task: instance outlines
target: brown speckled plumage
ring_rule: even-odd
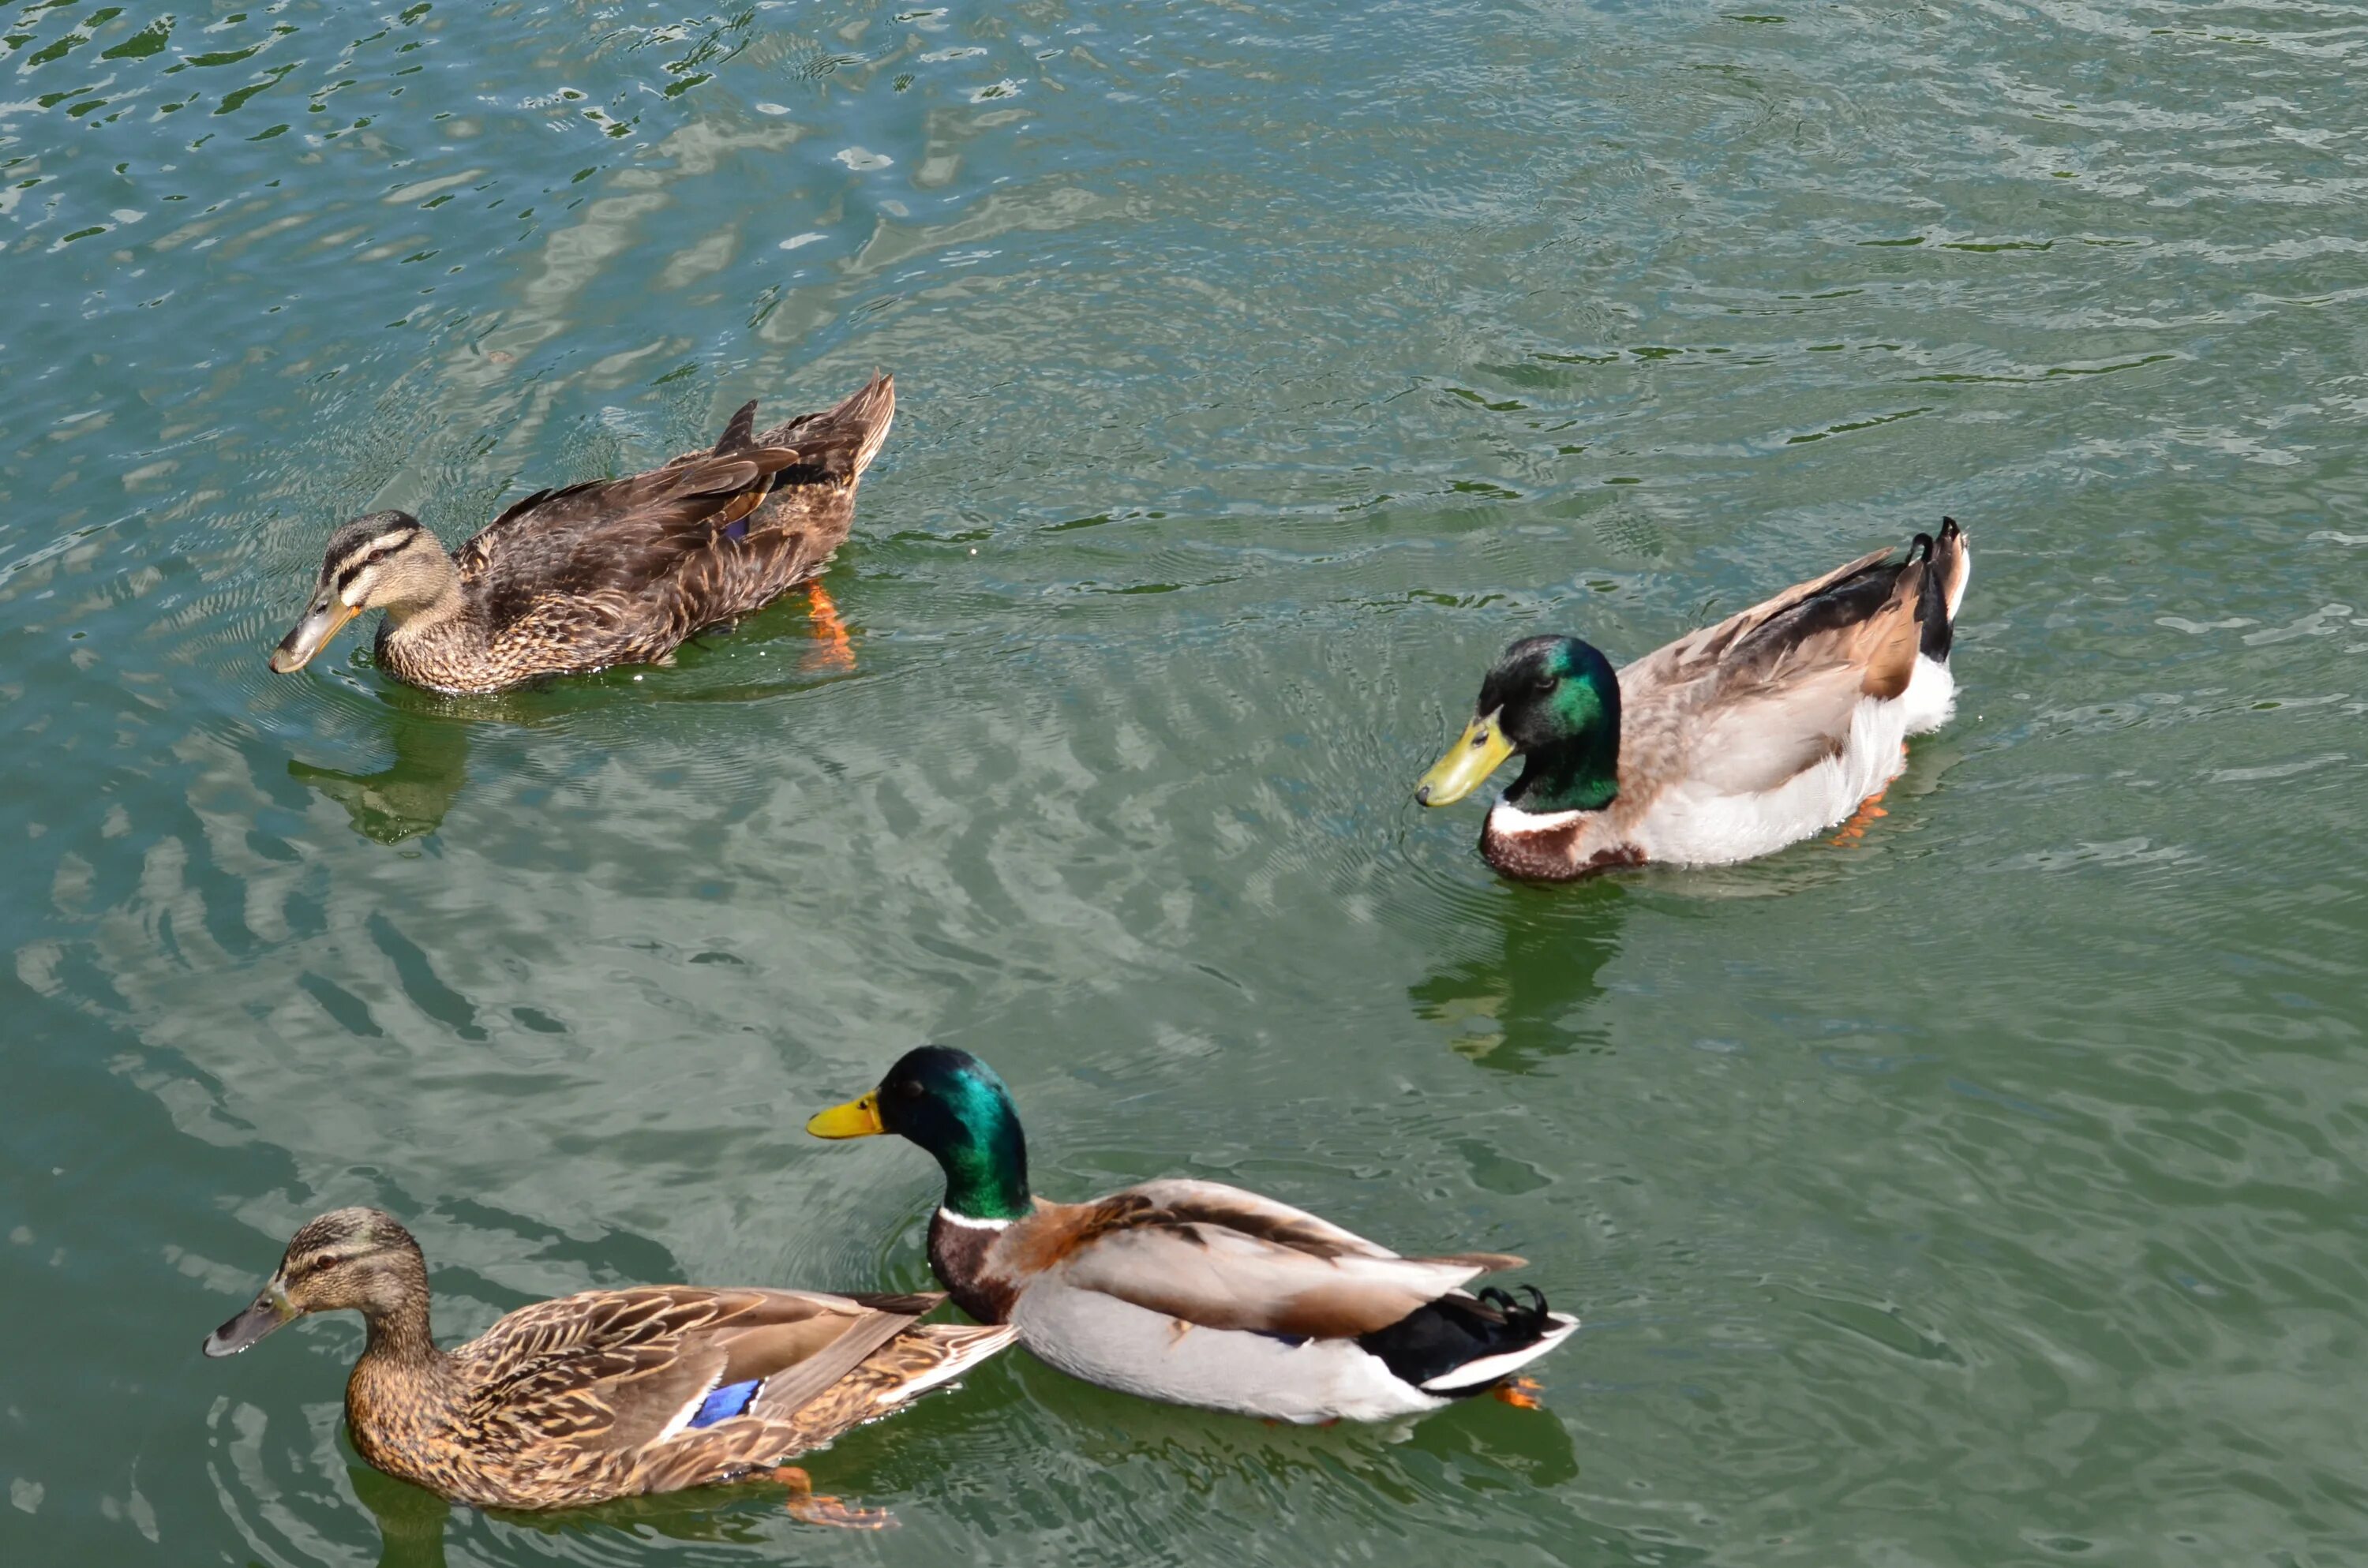
[[[583,1293],[531,1305],[506,1316],[477,1338],[446,1352],[431,1339],[427,1274],[416,1243],[393,1218],[368,1209],[324,1214],[301,1230],[256,1305],[216,1333],[209,1353],[233,1352],[303,1312],[354,1307],[364,1312],[369,1340],[347,1386],[347,1419],[357,1450],[374,1467],[463,1504],[525,1510],[561,1507],[742,1479],[897,1408],[902,1400],[1002,1348],[1009,1329],[919,1324],[917,1317],[943,1301],[940,1295],[845,1296],[787,1290],[663,1286]],[[715,1387],[764,1379],[747,1411],[700,1427],[685,1422]]]
[[[638,475],[535,493],[517,503],[449,557],[407,514],[380,513],[347,525],[332,540],[310,616],[282,644],[274,668],[298,669],[352,612],[386,608],[375,645],[379,665],[407,683],[454,693],[489,692],[542,676],[661,661],[699,631],[735,620],[819,574],[849,531],[860,479],[887,437],[895,403],[892,379],[882,373],[837,406],[755,433],[753,402],[738,412],[716,446]],[[324,618],[328,630],[307,639],[314,617]]]

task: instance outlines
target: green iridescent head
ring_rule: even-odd
[[[894,1065],[877,1088],[855,1100],[817,1114],[807,1124],[808,1132],[830,1139],[894,1132],[935,1155],[948,1180],[944,1206],[955,1214],[976,1219],[1015,1219],[1030,1212],[1025,1142],[1008,1089],[991,1068],[968,1053],[952,1048],[924,1046],[908,1052]]]
[[[1617,798],[1621,708],[1618,676],[1602,653],[1576,637],[1548,634],[1512,643],[1485,679],[1473,722],[1448,753],[1424,776],[1416,799],[1429,807],[1449,804],[1470,794],[1511,756],[1523,756],[1524,769],[1503,798],[1504,802],[1531,812],[1604,809]]]

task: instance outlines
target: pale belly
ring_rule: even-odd
[[[1010,1314],[1021,1344],[1039,1358],[1087,1382],[1166,1402],[1304,1424],[1335,1419],[1380,1420],[1437,1409],[1450,1402],[1402,1381],[1352,1341],[1314,1339],[1295,1343],[1255,1333],[1197,1326],[1096,1292],[1067,1289],[1045,1281],[1023,1294]]]

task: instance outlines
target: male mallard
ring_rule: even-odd
[[[279,673],[301,670],[354,615],[385,608],[375,649],[379,666],[408,683],[450,693],[484,693],[545,676],[662,661],[695,632],[745,616],[819,573],[850,529],[857,484],[886,438],[895,408],[892,379],[882,373],[835,407],[754,434],[755,401],[739,409],[714,448],[632,477],[536,492],[514,505],[452,555],[410,514],[383,510],[347,522],[331,539],[308,611],[269,657]]]
[[[368,1341],[347,1385],[347,1420],[358,1452],[375,1468],[466,1505],[518,1509],[560,1507],[742,1479],[893,1410],[1004,1348],[1011,1330],[917,1324],[940,1294],[842,1296],[793,1290],[664,1286],[578,1293],[511,1312],[476,1339],[447,1352],[430,1337],[428,1278],[418,1244],[394,1218],[374,1209],[348,1207],[303,1224],[255,1301],[206,1338],[207,1356],[234,1355],[306,1312],[352,1308],[363,1313]],[[880,1522],[811,1497],[794,1507],[821,1523]],[[774,1476],[803,1491],[803,1472],[785,1470]]]
[[[928,1233],[930,1266],[962,1309],[986,1323],[1009,1323],[1036,1357],[1087,1381],[1160,1400],[1294,1422],[1384,1418],[1438,1409],[1455,1398],[1491,1389],[1576,1331],[1577,1319],[1551,1311],[1533,1287],[1525,1305],[1493,1289],[1475,1296],[1458,1288],[1481,1272],[1523,1266],[1520,1258],[1485,1252],[1408,1259],[1308,1213],[1240,1188],[1195,1179],[1156,1179],[1080,1205],[1053,1203],[1029,1194],[1024,1138],[1008,1088],[988,1066],[960,1050],[926,1046],[905,1054],[873,1092],[812,1118],[808,1131],[830,1139],[894,1131],[934,1154],[947,1176],[946,1194]]]
[[[1902,562],[1879,551],[1675,642],[1615,672],[1601,652],[1573,636],[1538,636],[1514,642],[1485,679],[1472,724],[1420,781],[1416,799],[1432,807],[1463,800],[1513,754],[1524,756],[1524,769],[1486,817],[1481,853],[1495,869],[1515,878],[1558,881],[1648,861],[1704,865],[1749,859],[1843,821],[1905,767],[1904,736],[1939,728],[1953,711],[1954,684],[1948,665],[1952,627],[1970,574],[1970,554],[1956,521],[1944,517],[1938,540],[1918,533]]]

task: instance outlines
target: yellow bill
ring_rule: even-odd
[[[1419,780],[1416,792],[1416,800],[1424,806],[1438,807],[1459,801],[1486,781],[1493,772],[1514,754],[1514,747],[1502,732],[1497,712],[1494,711],[1474,719],[1455,744]]]
[[[809,1134],[827,1139],[842,1139],[880,1134],[886,1131],[878,1112],[878,1096],[876,1091],[816,1114],[805,1124]]]

